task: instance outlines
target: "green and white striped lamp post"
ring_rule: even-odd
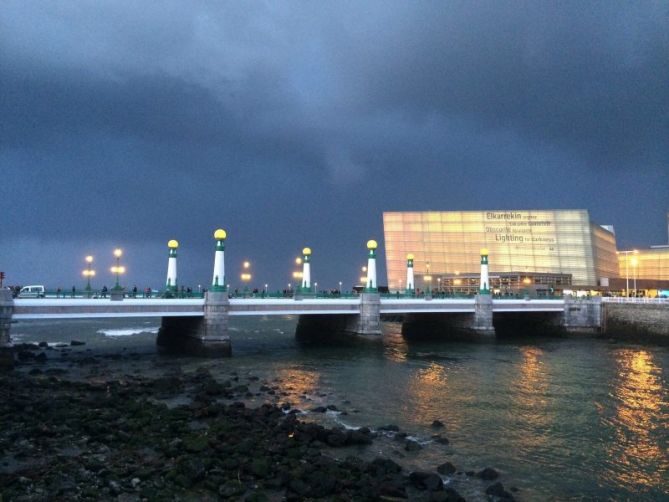
[[[480,250],[481,260],[480,283],[479,294],[483,294],[487,295],[490,294],[489,279],[489,267],[488,258],[489,252],[487,248],[483,248]]]
[[[369,240],[367,243],[367,247],[369,251],[368,256],[367,274],[365,287],[363,292],[377,292],[378,290],[377,276],[376,263],[376,250],[378,246],[377,242],[374,240]]]
[[[227,234],[225,230],[221,229],[217,229],[214,233],[214,237],[216,241],[214,269],[211,290],[218,292],[222,292],[226,291],[225,272],[224,259],[225,241]]]
[[[303,254],[303,267],[301,288],[301,292],[306,293],[310,293],[311,291],[310,262],[312,251],[309,247],[305,247],[302,252]]]
[[[410,253],[406,256],[407,260],[407,264],[406,285],[406,291],[405,289],[406,294],[411,295],[413,294],[415,289],[414,280],[414,255]]]
[[[168,266],[166,282],[166,294],[170,295],[176,292],[178,287],[177,282],[177,251],[179,244],[177,240],[172,239],[168,243],[169,252],[168,259]]]

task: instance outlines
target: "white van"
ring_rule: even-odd
[[[18,298],[45,298],[45,287],[42,285],[31,285],[29,286],[22,287],[19,293]]]

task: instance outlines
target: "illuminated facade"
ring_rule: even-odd
[[[416,286],[420,287],[422,275],[431,275],[433,288],[437,279],[479,273],[481,248],[489,248],[490,273],[570,274],[574,285],[598,285],[604,279],[618,276],[619,270],[615,236],[612,232],[591,222],[587,210],[496,210],[492,211],[407,212],[385,212],[383,216],[388,284],[391,289],[402,289],[406,273],[406,256],[410,253],[414,255]]]
[[[669,246],[657,247],[646,249],[640,249],[633,253],[625,251],[621,252],[618,256],[619,264],[619,277],[632,279],[649,280],[669,280]]]

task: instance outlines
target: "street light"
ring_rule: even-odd
[[[342,290],[342,281],[340,281],[338,282],[339,286],[339,292],[341,296]]]
[[[636,297],[638,293],[637,292],[637,270],[638,260],[637,256],[633,256],[631,259],[631,263],[633,270],[634,290],[634,296]]]
[[[116,280],[114,288],[117,291],[122,289],[120,285],[119,280],[120,275],[125,273],[125,267],[120,265],[120,259],[123,254],[123,249],[117,248],[113,251],[116,261],[116,265],[111,267],[111,272],[116,275]]]
[[[91,285],[90,283],[91,277],[95,276],[95,272],[92,268],[93,256],[89,255],[85,257],[86,265],[86,269],[82,273],[87,279],[87,284],[85,290],[88,298],[92,297],[91,296]]]
[[[431,298],[431,284],[432,276],[427,274],[425,275],[424,276],[425,298],[427,299]]]
[[[638,254],[638,250],[634,249],[635,250],[618,251],[615,253],[620,254],[625,254],[626,274],[626,282],[625,297],[629,297],[629,254]]]
[[[243,271],[241,274],[241,279],[244,284],[244,290],[243,294],[245,297],[248,290],[248,285],[252,278],[252,276],[250,272],[250,268],[251,264],[248,260],[243,262]]]

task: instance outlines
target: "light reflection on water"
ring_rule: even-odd
[[[601,472],[603,479],[623,486],[637,487],[642,492],[664,483],[666,488],[669,484],[669,465],[667,431],[669,424],[669,409],[666,397],[667,391],[661,382],[662,369],[656,364],[652,353],[647,350],[633,349],[624,349],[616,352],[615,359],[618,368],[617,377],[613,383],[612,403],[615,408],[614,417],[602,419],[605,426],[612,428],[612,437],[607,449],[610,460],[615,468]]]
[[[305,410],[316,405],[334,404],[352,413],[337,418],[355,426],[395,423],[406,431],[427,439],[436,431],[429,426],[437,418],[447,426],[440,431],[452,441],[449,447],[429,446],[404,460],[430,471],[447,459],[463,470],[477,470],[490,465],[502,471],[504,484],[520,486],[520,500],[610,499],[619,500],[669,500],[669,348],[610,343],[591,339],[520,339],[488,344],[405,341],[398,324],[386,323],[382,343],[354,343],[349,346],[301,346],[293,338],[295,319],[235,319],[232,328],[233,358],[217,361],[181,357],[168,359],[169,365],[179,365],[187,372],[204,365],[221,378],[227,378],[231,371],[256,375],[276,385],[294,401],[306,393],[310,401],[293,403]],[[22,335],[22,341],[87,341],[86,348],[109,350],[125,346],[144,355],[119,371],[168,367],[165,359],[154,354],[155,335],[149,332],[112,339],[98,334],[99,329],[153,328],[155,320],[118,321],[104,320],[104,326],[97,322],[19,323],[14,331]],[[105,373],[113,367],[94,370]]]

